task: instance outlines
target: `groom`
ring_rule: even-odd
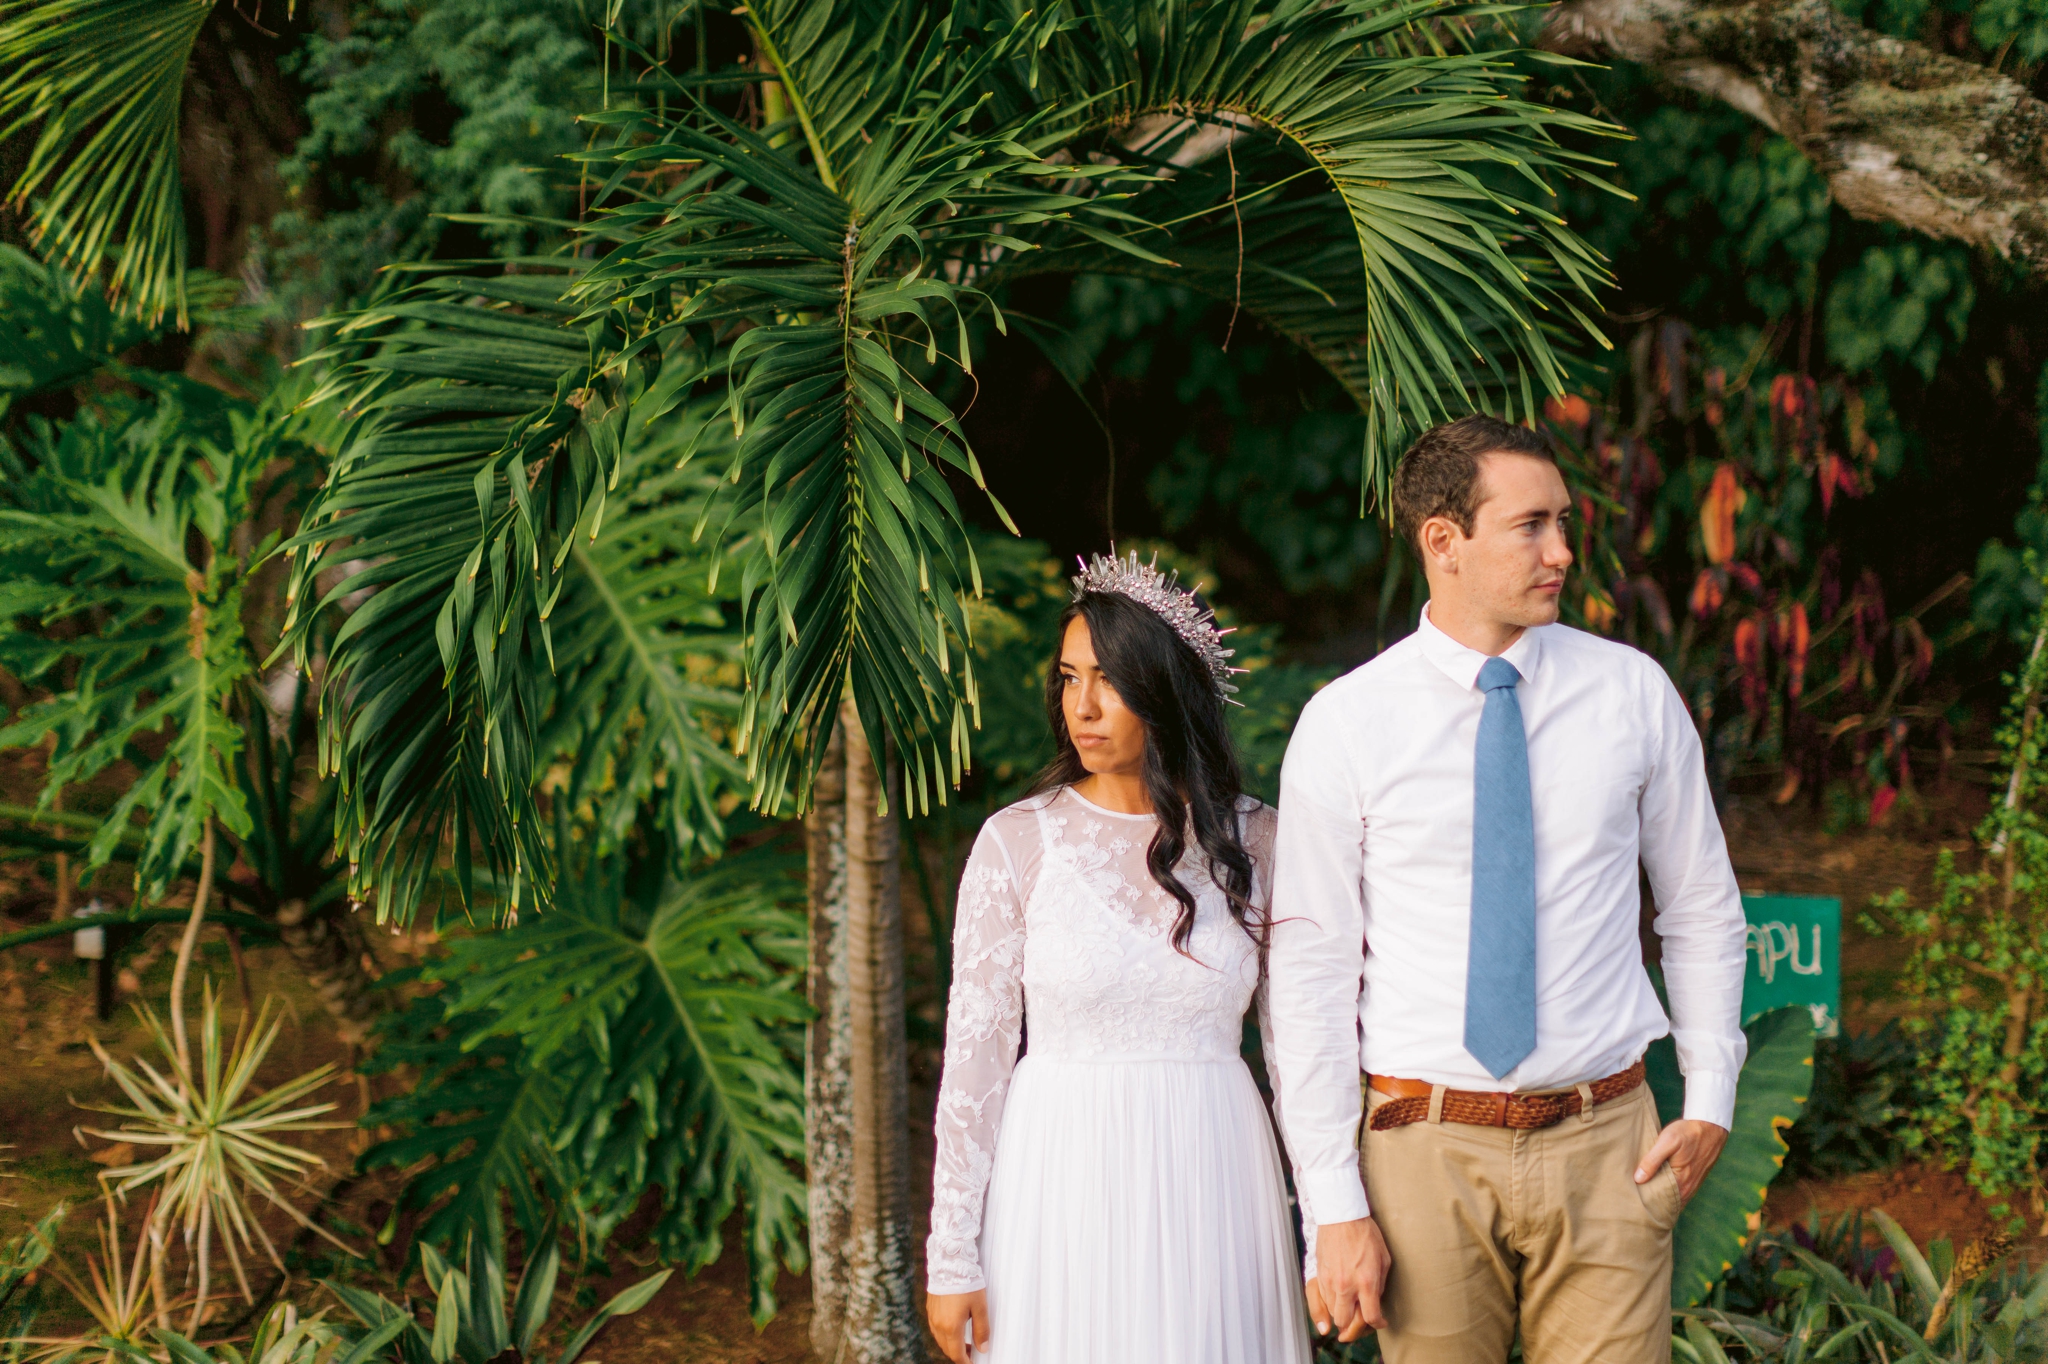
[[[1501,1364],[1519,1330],[1529,1364],[1634,1364],[1668,1360],[1672,1225],[1726,1140],[1746,1041],[1739,1027],[1745,922],[1688,710],[1655,661],[1638,651],[1556,623],[1575,530],[1572,498],[1539,435],[1476,415],[1427,431],[1401,461],[1392,492],[1397,527],[1424,567],[1431,596],[1416,633],[1319,692],[1300,717],[1283,768],[1271,951],[1272,1063],[1311,1243],[1308,1300],[1317,1328],[1350,1340],[1375,1327],[1388,1364]],[[1684,1117],[1660,1131],[1640,1060],[1648,1043],[1670,1031],[1686,1078]],[[1639,946],[1639,863],[1653,893],[1671,1016],[1659,1006]]]

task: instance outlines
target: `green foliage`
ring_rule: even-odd
[[[2031,1275],[2007,1238],[1995,1237],[1957,1249],[1943,1238],[1922,1249],[1883,1211],[1869,1214],[1885,1243],[1883,1249],[1867,1249],[1862,1215],[1822,1225],[1817,1211],[1807,1226],[1761,1238],[1718,1296],[1728,1301],[1682,1313],[1672,1355],[1681,1364],[1797,1364],[1832,1358],[1851,1364],[1885,1364],[1905,1359],[1954,1361],[1958,1364],[2041,1358],[2048,1345],[2048,1268]],[[1733,1306],[1738,1291],[1750,1301]]]
[[[109,293],[151,323],[172,312],[182,325],[186,314],[186,242],[179,174],[178,123],[188,57],[212,6],[212,0],[8,0],[0,6],[0,139],[37,129],[26,164],[7,195],[11,203],[28,206],[32,238],[69,271],[95,276],[110,255]]]
[[[118,313],[97,288],[80,286],[65,271],[9,246],[0,246],[0,418],[4,418],[12,402],[22,396],[64,387],[85,378],[132,346],[154,338],[161,330]]]
[[[2030,567],[2028,556],[2048,557],[2048,363],[2044,363],[2037,381],[2035,405],[2037,429],[2041,440],[2041,460],[2026,500],[2015,521],[2016,546],[2008,546],[1996,538],[1986,543],[1979,554],[1972,602],[1973,620],[1978,628],[2007,636],[2012,642],[2024,646],[2043,601],[2042,580]]]
[[[1720,325],[1738,308],[1773,318],[1810,303],[1819,295],[1822,261],[1831,237],[1831,205],[1825,181],[1790,142],[1777,138],[1758,140],[1747,117],[1721,104],[1687,108],[1654,95],[1640,71],[1622,68],[1591,77],[1603,106],[1619,109],[1637,137],[1617,152],[1617,180],[1637,197],[1633,203],[1602,204],[1600,213],[1585,215],[1591,244],[1619,260],[1651,248],[1666,258],[1629,273],[1630,288],[1641,290],[1668,281],[1675,292],[1671,301],[1684,315]]]
[[[1824,324],[1828,356],[1851,374],[1873,371],[1887,354],[1913,367],[1924,381],[1931,381],[1942,354],[1962,342],[1975,295],[1966,250],[1953,245],[1933,246],[1910,239],[1868,248],[1857,265],[1837,276],[1828,290]]]
[[[90,1358],[105,1364],[525,1364],[575,1364],[605,1324],[646,1307],[673,1274],[661,1270],[614,1296],[577,1329],[551,1361],[538,1346],[552,1327],[553,1297],[560,1270],[560,1250],[551,1224],[532,1242],[508,1311],[506,1296],[507,1257],[501,1233],[493,1226],[470,1237],[462,1269],[456,1269],[429,1246],[421,1255],[433,1311],[431,1325],[421,1323],[409,1298],[403,1305],[349,1284],[322,1282],[361,1326],[347,1327],[326,1320],[326,1309],[304,1316],[293,1302],[278,1302],[265,1311],[243,1343],[220,1339],[203,1345],[142,1317],[124,1334],[89,1333],[39,1351],[57,1364]],[[6,1307],[5,1289],[21,1278],[19,1271],[48,1257],[58,1210],[26,1238],[8,1244],[0,1261],[0,1311]],[[120,1289],[120,1263],[94,1268],[95,1282]],[[138,1261],[135,1284],[147,1283]]]
[[[1988,1195],[2025,1192],[2035,1213],[2041,1211],[2040,1133],[2048,1102],[2048,1020],[2043,1017],[2040,982],[2048,971],[2048,836],[2040,806],[2048,781],[2041,770],[2043,689],[2048,686],[2048,610],[2043,610],[2028,660],[2016,677],[2000,740],[2003,795],[1975,831],[1978,854],[1974,871],[1951,850],[1941,850],[1934,871],[1932,903],[1916,906],[1902,888],[1876,902],[1864,921],[1867,930],[1902,935],[1912,948],[1899,977],[1901,990],[1917,1009],[1907,1026],[1928,1045],[1911,1140],[1951,1166],[1964,1165],[1972,1184]]]
[[[153,899],[180,873],[210,817],[238,836],[251,832],[251,812],[237,772],[244,732],[230,709],[257,664],[242,621],[244,593],[269,545],[235,542],[252,517],[267,467],[292,453],[287,398],[254,406],[180,377],[116,368],[131,389],[107,393],[62,425],[31,417],[19,450],[4,450],[6,483],[0,492],[0,664],[19,679],[51,689],[0,731],[0,747],[29,746],[54,736],[42,801],[125,760],[140,770],[91,841],[88,858],[94,867],[110,859],[138,813],[148,815],[136,861],[137,885]],[[157,753],[136,741],[155,733],[168,740]]]
[[[1785,1159],[1784,1131],[1795,1123],[1812,1083],[1813,1037],[1810,1018],[1804,1009],[1788,1008],[1765,1014],[1744,1027],[1749,1050],[1739,1079],[1732,1132],[1717,1162],[1687,1204],[1674,1231],[1673,1306],[1684,1307],[1705,1297],[1753,1237],[1768,1187]],[[1653,1042],[1645,1058],[1661,1121],[1668,1123],[1682,1115],[1684,1086],[1669,1037]]]
[[[981,803],[989,812],[1012,801],[1054,754],[1045,709],[1045,679],[1056,644],[1056,623],[1070,601],[1070,568],[1053,559],[1042,542],[974,531],[969,540],[983,580],[981,595],[962,599],[969,622],[980,698],[980,728],[976,736],[976,771],[981,783]]]
[[[322,611],[372,589],[332,641],[322,758],[342,790],[336,832],[352,863],[351,893],[402,922],[435,882],[435,858],[452,846],[459,895],[472,902],[472,855],[514,886],[502,903],[517,904],[525,884],[545,893],[552,877],[538,784],[558,785],[574,807],[613,841],[649,803],[678,852],[717,849],[741,770],[728,745],[739,707],[735,605],[742,577],[727,561],[747,548],[749,522],[739,521],[723,551],[691,546],[710,513],[718,472],[690,456],[727,429],[710,403],[675,406],[688,358],[632,367],[609,400],[594,389],[589,340],[564,326],[563,274],[536,273],[490,281],[437,279],[384,305],[364,334],[343,334],[330,351],[345,362],[345,397],[358,417],[339,437],[334,472],[293,540],[291,637],[305,667]]]
[[[799,1271],[805,1262],[803,1185],[793,1166],[802,1158],[801,967],[804,950],[801,862],[769,843],[676,878],[666,853],[586,858],[548,911],[501,931],[454,939],[448,957],[422,973],[445,988],[389,1021],[374,1067],[412,1066],[421,1078],[408,1092],[381,1102],[365,1122],[398,1127],[403,1134],[366,1152],[362,1164],[412,1170],[402,1202],[430,1212],[417,1233],[423,1243],[448,1243],[496,1221],[503,1196],[530,1237],[540,1237],[551,1204],[575,1215],[600,1244],[654,1184],[663,1190],[663,1209],[648,1234],[663,1258],[695,1270],[718,1256],[722,1222],[743,1205],[757,1318],[771,1314],[777,1261]]]
[[[731,488],[703,523],[737,562],[747,696],[734,737],[760,807],[803,800],[827,722],[848,684],[870,734],[893,736],[919,809],[964,769],[977,692],[961,600],[976,571],[943,469],[978,481],[979,469],[928,379],[972,370],[966,321],[1003,282],[1042,269],[1167,271],[1217,295],[1240,273],[1220,247],[1226,219],[1257,249],[1243,303],[1313,351],[1370,407],[1378,451],[1398,429],[1490,392],[1522,410],[1559,376],[1549,334],[1522,319],[1598,283],[1599,268],[1532,193],[1537,173],[1571,175],[1583,160],[1555,147],[1552,130],[1598,125],[1515,100],[1505,54],[1411,49],[1410,25],[1464,14],[1458,6],[1283,8],[1257,15],[1199,2],[1166,13],[1166,48],[1132,37],[1110,13],[979,24],[912,11],[754,5],[745,17],[778,82],[762,99],[794,116],[757,131],[709,100],[720,87],[640,78],[641,105],[589,116],[608,144],[581,155],[604,211],[581,232],[596,262],[491,281],[446,279],[353,320],[337,340],[342,395],[365,422],[312,519],[299,584],[334,554],[389,557],[353,581],[384,588],[336,643],[342,694],[330,727],[363,894],[402,917],[419,895],[429,852],[446,837],[545,888],[547,853],[528,814],[549,622],[567,545],[597,529],[616,469],[695,388],[730,414],[729,436],[694,418],[685,452],[723,464]],[[1231,160],[1151,175],[1204,125],[1173,118],[1142,148],[1119,142],[1132,118],[1188,108],[1238,108],[1288,134]],[[429,618],[438,618],[439,660],[412,646]],[[559,297],[576,299],[581,336],[561,329]],[[1237,43],[1246,21],[1262,22],[1272,42]],[[1268,191],[1230,200],[1238,176]],[[481,512],[473,534],[456,519],[471,502]]]
[[[1958,30],[1966,29],[1978,51],[1968,55],[1998,67],[2024,85],[2048,54],[2048,9],[2038,0],[1836,0],[1837,7],[1864,23],[1901,38],[1922,40],[1931,25],[1944,22]]]
[[[15,1364],[26,1346],[22,1338],[30,1334],[41,1306],[42,1288],[37,1272],[48,1258],[55,1243],[56,1231],[68,1212],[61,1202],[27,1231],[0,1244],[0,1359]]]
[[[551,1222],[529,1239],[530,1256],[515,1287],[508,1316],[506,1297],[506,1252],[495,1221],[478,1227],[468,1239],[463,1268],[458,1270],[430,1246],[422,1247],[422,1269],[434,1301],[432,1326],[421,1325],[410,1308],[348,1285],[328,1281],[325,1286],[366,1329],[347,1338],[348,1349],[342,1364],[365,1364],[372,1359],[397,1364],[515,1364],[547,1358],[536,1346],[549,1322],[560,1265],[560,1248]],[[664,1269],[614,1296],[586,1321],[555,1356],[551,1364],[574,1364],[600,1330],[615,1317],[633,1314],[651,1302],[673,1273]],[[182,1360],[179,1364],[204,1364],[199,1360]]]
[[[576,216],[579,182],[563,158],[590,145],[589,130],[577,127],[577,114],[605,105],[608,65],[618,64],[602,33],[607,17],[625,37],[664,51],[673,31],[689,31],[694,6],[663,0],[594,6],[571,0],[366,0],[351,6],[347,28],[314,29],[294,56],[293,69],[311,90],[305,102],[306,131],[278,171],[298,203],[271,226],[271,249],[280,257],[287,288],[323,302],[367,294],[376,273],[394,260],[427,259],[443,246],[454,215],[477,215],[476,229],[495,254],[515,257],[560,236],[559,222]]]
[[[1920,1049],[1893,1020],[1878,1029],[1819,1039],[1815,1046],[1813,1090],[1795,1125],[1785,1136],[1790,1149],[1784,1166],[1794,1177],[1831,1177],[1894,1166],[1905,1158],[1907,1134],[1913,1122],[1913,1095],[1921,1060]]]

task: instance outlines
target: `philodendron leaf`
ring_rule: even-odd
[[[1687,1205],[1674,1232],[1673,1306],[1683,1308],[1701,1300],[1743,1251],[1760,1226],[1765,1194],[1787,1151],[1782,1131],[1791,1125],[1806,1100],[1812,1081],[1813,1037],[1810,1016],[1804,1009],[1788,1008],[1764,1014],[1745,1027],[1749,1053],[1739,1081],[1733,1129],[1718,1161]],[[1652,1044],[1647,1059],[1662,1122],[1680,1116],[1669,1104],[1682,1095],[1672,1041],[1668,1037]]]

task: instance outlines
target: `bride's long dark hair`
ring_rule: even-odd
[[[1040,795],[1079,782],[1089,775],[1066,728],[1059,658],[1069,625],[1077,618],[1086,620],[1098,664],[1123,703],[1146,726],[1143,778],[1159,821],[1145,859],[1152,879],[1181,905],[1171,937],[1174,948],[1184,953],[1195,922],[1196,897],[1175,874],[1191,833],[1207,858],[1208,875],[1225,894],[1233,917],[1264,947],[1266,924],[1250,899],[1254,864],[1242,841],[1237,813],[1242,790],[1241,771],[1218,691],[1206,665],[1160,616],[1140,603],[1114,592],[1085,592],[1060,617],[1046,688],[1047,717],[1057,746],[1056,756],[1034,781],[1030,795]]]

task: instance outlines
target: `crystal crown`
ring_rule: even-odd
[[[1245,671],[1227,663],[1234,651],[1223,647],[1221,638],[1231,630],[1217,628],[1213,611],[1201,604],[1193,590],[1179,587],[1177,570],[1163,573],[1158,569],[1156,553],[1151,564],[1141,564],[1135,551],[1120,558],[1097,554],[1091,560],[1081,561],[1082,571],[1072,579],[1074,601],[1087,592],[1111,592],[1128,598],[1148,608],[1163,619],[1209,670],[1220,697],[1227,702],[1237,689],[1229,680],[1231,675]]]

